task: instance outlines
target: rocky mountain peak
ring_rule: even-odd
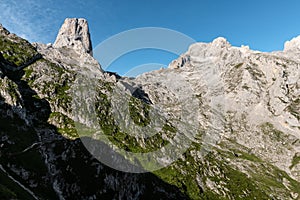
[[[294,50],[298,50],[299,52],[300,48],[300,36],[298,36],[289,41],[286,41],[284,45],[284,51]]]
[[[75,50],[81,52],[79,53],[85,52],[91,55],[92,55],[92,45],[87,20],[86,20],[82,18],[66,18],[64,22],[60,29],[55,42],[54,45],[55,48],[66,47],[71,48]]]
[[[0,22],[0,34],[5,35],[6,35],[10,34],[8,30],[4,28],[2,24]]]
[[[232,46],[230,44],[226,39],[227,38],[221,37],[217,37],[219,38],[214,39],[212,43],[213,46],[224,48],[222,47],[228,47]]]

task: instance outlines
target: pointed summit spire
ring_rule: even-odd
[[[86,53],[90,54],[92,57],[92,45],[87,20],[86,20],[82,18],[66,18],[63,24],[60,29],[53,47],[59,48],[64,47],[72,48],[77,51],[81,53],[85,52]]]

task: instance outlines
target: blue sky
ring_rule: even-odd
[[[66,17],[82,17],[88,20],[92,37],[93,47],[111,36],[123,31],[140,27],[162,27],[172,29],[183,33],[200,42],[209,42],[219,36],[224,36],[233,46],[249,45],[251,49],[266,51],[282,50],[284,42],[296,36],[300,35],[300,1],[296,0],[282,1],[275,0],[271,1],[255,0],[250,1],[232,0],[187,0],[183,1],[175,0],[171,1],[165,0],[153,0],[149,1],[135,0],[88,0],[84,1],[80,0],[65,1],[51,0],[0,0],[0,22],[12,32],[16,33],[32,42],[53,43],[57,33],[62,23]],[[146,62],[162,63],[166,65],[177,56],[176,55],[160,51],[149,51],[131,53],[122,57],[113,64],[111,70],[123,74],[135,65],[142,64]]]

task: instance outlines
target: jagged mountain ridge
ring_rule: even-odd
[[[7,184],[1,184],[1,194],[17,198],[25,193],[29,199],[34,197],[44,199],[95,199],[99,198],[118,199],[145,199],[153,195],[160,199],[170,198],[213,199],[298,199],[300,192],[299,136],[299,62],[293,49],[297,46],[297,42],[292,42],[283,52],[265,53],[252,51],[246,47],[241,48],[233,47],[223,38],[219,38],[208,44],[198,43],[191,46],[188,51],[170,65],[169,69],[155,71],[143,74],[135,79],[120,77],[102,71],[97,61],[90,56],[89,44],[86,39],[81,43],[80,38],[90,38],[85,30],[84,37],[77,36],[79,32],[70,31],[68,38],[74,38],[74,33],[79,41],[75,48],[72,43],[57,45],[31,44],[1,28],[1,94],[1,175]],[[193,142],[186,152],[176,162],[165,168],[143,175],[118,172],[98,162],[85,149],[80,140],[75,121],[90,126],[92,122],[84,109],[74,113],[72,87],[82,80],[95,80],[95,87],[99,93],[97,99],[100,103],[96,108],[100,126],[115,144],[130,151],[145,151],[160,148],[163,143],[174,141],[167,135],[191,127],[189,138]],[[124,110],[123,100],[128,102],[130,113],[120,113],[120,118],[125,119],[133,118],[134,122],[142,126],[148,123],[147,114],[149,106],[163,112],[163,115],[173,129],[165,130],[160,137],[142,140],[138,137],[128,137],[113,120],[113,110]],[[72,23],[72,31],[79,20],[71,19]],[[35,159],[30,162],[23,162],[28,156]],[[45,195],[42,188],[53,188]],[[64,23],[62,32],[68,32],[68,27]],[[7,174],[21,183],[13,183]],[[20,189],[20,184],[33,193]],[[15,121],[18,125],[10,124],[9,121]],[[60,33],[56,41],[61,41]]]

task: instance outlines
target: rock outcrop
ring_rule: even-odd
[[[89,30],[88,23],[85,19],[79,18],[80,19],[74,18],[67,18],[60,29],[55,42],[53,46],[56,48],[67,47],[67,48],[71,48],[81,53],[84,52],[88,53],[92,56],[92,44],[91,42]]]
[[[28,66],[33,63],[37,60],[41,58],[41,56],[31,44],[27,41],[19,37],[12,33],[11,33],[7,30],[0,24],[0,66],[1,66],[7,70],[12,71],[16,71]]]
[[[300,36],[296,37],[289,41],[285,42],[284,46],[284,50],[285,52],[290,51],[300,51]]]

